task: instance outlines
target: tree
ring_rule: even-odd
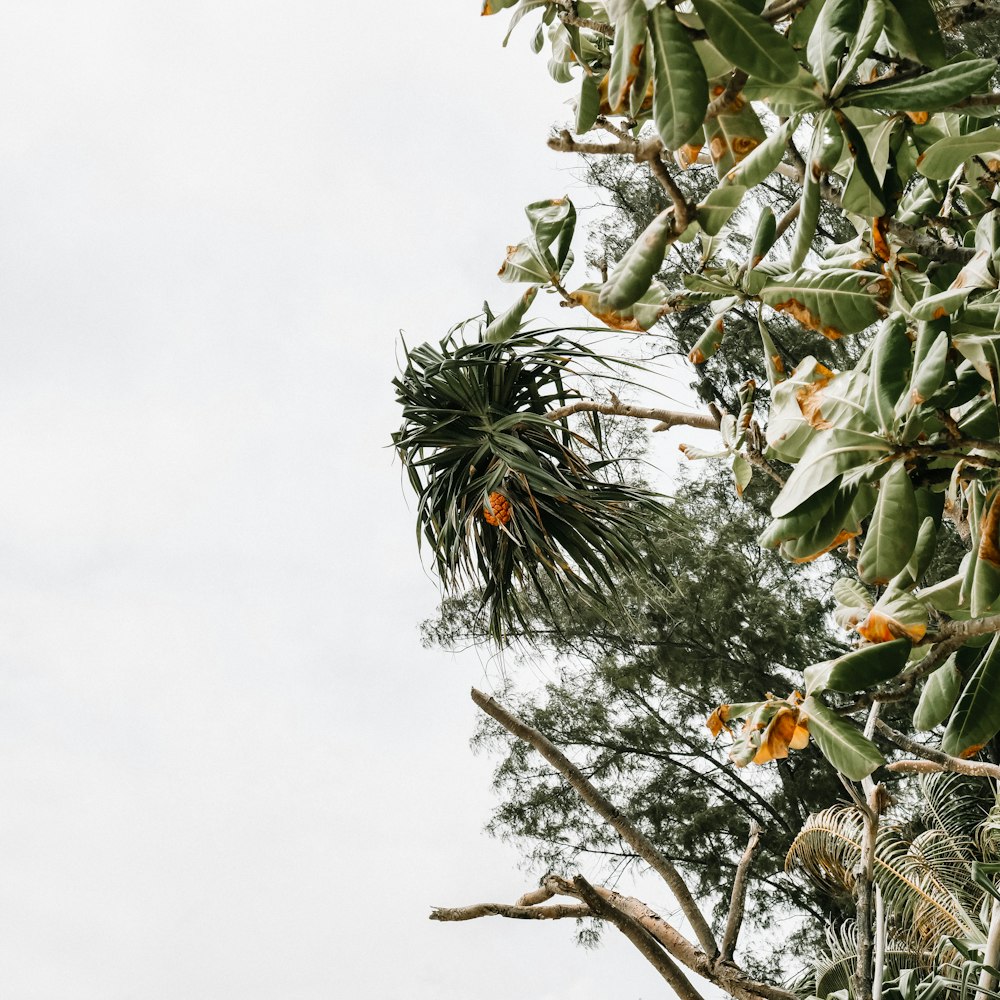
[[[996,780],[1000,767],[981,756],[1000,730],[1000,191],[1000,95],[995,88],[996,59],[964,50],[970,24],[994,38],[1000,16],[990,4],[967,3],[940,9],[926,0],[730,0],[574,2],[570,0],[490,0],[483,13],[514,7],[514,20],[541,14],[535,44],[549,46],[551,75],[579,87],[575,128],[550,139],[556,151],[633,159],[661,185],[664,205],[614,264],[598,262],[602,280],[568,288],[577,212],[565,197],[528,205],[529,236],[509,248],[500,277],[528,288],[506,313],[485,316],[479,339],[458,337],[411,351],[397,385],[404,421],[394,439],[420,498],[421,528],[446,584],[479,583],[494,633],[530,622],[531,604],[555,593],[620,606],[614,580],[642,566],[642,525],[662,507],[651,491],[607,480],[603,419],[620,417],[716,428],[739,493],[760,473],[781,484],[759,543],[800,564],[839,551],[844,572],[830,588],[835,620],[855,646],[804,668],[800,693],[733,691],[708,719],[714,734],[730,734],[735,765],[766,765],[816,748],[844,779],[856,813],[852,996],[867,1000],[887,986],[881,953],[891,921],[906,919],[876,878],[889,775],[935,769]],[[750,974],[733,961],[756,836],[737,865],[725,921],[712,928],[680,867],[544,734],[487,696],[473,693],[483,712],[536,751],[671,889],[691,929],[690,939],[640,903],[583,880],[552,877],[516,905],[439,912],[440,919],[495,913],[520,917],[597,916],[622,930],[679,996],[697,996],[681,965],[740,997],[788,998],[791,992]],[[586,332],[525,330],[524,318],[540,289],[625,335],[650,330],[665,319],[711,313],[688,353],[699,369],[721,350],[730,360],[718,373],[762,369],[767,378],[706,387],[704,410],[678,411],[622,401],[619,361],[588,347]],[[926,940],[910,974],[891,987],[910,1000],[978,975],[978,996],[992,996],[1000,947],[1000,910],[994,905],[981,937],[961,942],[966,970],[938,965]],[[946,518],[968,545],[957,572],[935,583],[927,577]],[[991,898],[997,895],[986,852],[953,860]],[[811,349],[821,337],[858,343],[830,368]],[[878,717],[920,689],[914,720],[898,729]],[[684,182],[684,169],[705,161],[716,175],[706,193]],[[789,182],[795,202],[778,218],[765,192]],[[835,207],[852,226],[851,237],[822,224],[824,205]],[[677,277],[677,246],[696,250],[698,265]],[[569,417],[590,413],[590,436],[574,433]],[[780,317],[797,324],[795,337],[775,337]],[[757,215],[741,239],[738,207]],[[641,366],[630,371],[629,388],[641,389]],[[609,139],[580,139],[593,129]],[[561,893],[577,902],[547,903]]]

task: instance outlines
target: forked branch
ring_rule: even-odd
[[[476,705],[513,735],[527,743],[544,757],[567,781],[587,804],[613,827],[622,838],[665,882],[673,894],[706,954],[714,959],[719,950],[711,929],[679,871],[634,824],[621,813],[551,741],[508,711],[493,698],[473,688],[471,694]]]

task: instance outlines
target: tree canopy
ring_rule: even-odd
[[[715,449],[686,448],[688,458],[723,460],[739,498],[766,481],[773,494],[755,543],[800,568],[832,552],[836,567],[823,584],[841,643],[822,649],[805,643],[791,683],[772,686],[767,664],[704,682],[692,649],[660,676],[655,655],[616,662],[615,691],[712,692],[708,730],[727,745],[732,767],[780,767],[818,751],[843,782],[848,804],[811,802],[788,863],[792,870],[853,893],[855,919],[837,932],[852,971],[842,981],[818,975],[796,989],[825,997],[843,988],[859,1000],[895,991],[905,1000],[975,987],[980,998],[994,995],[1000,954],[1000,903],[993,876],[998,848],[988,806],[960,836],[940,818],[922,842],[893,814],[885,783],[912,772],[957,772],[986,798],[1000,770],[989,754],[1000,724],[1000,133],[996,48],[1000,11],[977,1],[945,7],[923,0],[607,0],[488,0],[484,15],[511,8],[513,27],[536,18],[531,46],[547,53],[550,76],[576,92],[576,122],[549,138],[554,151],[587,155],[638,209],[610,216],[585,253],[596,280],[573,283],[577,212],[567,197],[544,198],[526,207],[529,234],[508,248],[499,275],[524,289],[510,307],[409,352],[396,386],[404,417],[395,442],[419,499],[420,530],[446,586],[477,589],[493,637],[531,628],[539,614],[623,616],[637,596],[621,581],[648,570],[657,526],[679,514],[651,488],[628,479],[607,447],[606,421],[629,419],[718,431]],[[625,933],[680,997],[696,995],[681,965],[737,996],[786,1000],[793,992],[753,976],[733,960],[758,833],[735,866],[729,903],[712,927],[667,839],[611,766],[584,773],[544,731],[571,730],[586,713],[608,708],[589,691],[554,692],[548,704],[520,719],[495,698],[473,694],[484,713],[548,762],[585,805],[666,882],[684,914],[692,939],[636,901],[582,879],[553,876],[503,915],[599,917]],[[727,603],[726,642],[748,644],[795,618],[796,577],[718,579]],[[685,349],[703,405],[687,410],[663,408],[643,355]],[[541,292],[587,319],[557,331],[531,325],[531,307]],[[636,731],[633,741],[652,751],[659,736]],[[620,350],[608,351],[608,330],[623,338]],[[959,540],[958,566],[941,553]],[[710,545],[698,554],[710,573],[714,554]],[[440,920],[484,915],[441,910]],[[914,698],[913,715],[889,714]],[[925,786],[929,802],[948,796]],[[666,596],[677,581],[659,577]]]

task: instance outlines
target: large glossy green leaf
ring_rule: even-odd
[[[839,475],[872,465],[890,454],[891,446],[885,439],[877,435],[845,429],[834,429],[817,432],[789,477],[781,492],[772,504],[771,511],[773,518],[787,515]]]
[[[809,732],[824,756],[841,774],[853,781],[860,781],[884,763],[884,759],[874,744],[857,729],[820,701],[818,697],[809,697],[802,704],[801,711],[808,719]]]
[[[759,537],[758,542],[764,548],[775,548],[784,542],[796,539],[813,529],[830,509],[839,495],[842,477],[838,477],[818,490],[786,515],[774,519]]]
[[[527,282],[535,284],[544,284],[550,281],[554,272],[532,239],[508,248],[506,257],[497,274],[505,282]]]
[[[917,160],[917,168],[921,174],[931,179],[948,180],[957,168],[972,157],[985,154],[994,154],[990,159],[1000,159],[1000,126],[991,125],[963,136],[951,136],[941,139],[929,146]]]
[[[675,232],[672,206],[656,216],[622,258],[603,286],[600,295],[601,305],[619,310],[632,306],[649,288],[654,276],[661,266],[666,249]]]
[[[839,74],[841,59],[858,32],[864,5],[863,0],[825,0],[808,40],[806,51],[812,71],[822,85],[825,92],[830,95]]]
[[[821,198],[821,174],[818,168],[818,157],[811,154],[807,159],[807,164],[804,177],[799,212],[788,265],[791,270],[797,270],[802,266],[813,243],[819,218]],[[822,122],[815,129],[813,146],[814,151],[818,140],[822,140]]]
[[[891,285],[884,277],[868,272],[843,268],[833,268],[822,271],[802,271],[769,281],[760,294],[762,301],[773,308],[790,314],[805,326],[835,339],[841,335],[859,332],[875,322],[884,311],[891,292]]]
[[[916,543],[918,529],[916,503],[911,480],[902,461],[897,461],[880,481],[878,498],[858,561],[858,574],[868,584],[885,585],[903,569],[909,561]]]
[[[841,96],[841,104],[892,111],[938,111],[986,87],[997,67],[996,61],[991,59],[970,59],[934,70],[922,76],[895,83],[876,83],[861,87],[848,88]]]
[[[1000,730],[1000,643],[1000,636],[996,636],[992,641],[987,651],[962,690],[943,737],[941,747],[943,752],[956,756],[964,757],[973,755]]]
[[[905,666],[912,647],[908,639],[902,638],[893,641],[864,647],[846,654],[838,658],[808,667],[804,672],[807,692],[811,695],[827,690],[848,693],[858,692],[874,686],[892,678]]]
[[[769,83],[786,83],[794,79],[798,71],[798,59],[790,44],[766,21],[730,0],[692,0],[714,45],[727,59],[751,76]]]
[[[962,679],[955,663],[955,658],[953,654],[947,661],[934,671],[926,681],[913,716],[913,727],[920,731],[928,731],[943,723],[951,713],[960,692]]]
[[[702,124],[708,104],[708,82],[703,65],[684,27],[669,6],[660,3],[649,15],[649,30],[654,50],[654,82],[653,115],[657,131],[666,148],[673,150],[685,144]]]
[[[839,489],[829,509],[811,529],[799,537],[783,542],[780,547],[780,553],[783,558],[796,563],[810,562],[845,543],[850,538],[860,534],[861,525],[851,517],[859,487],[855,484]]]
[[[844,111],[837,110],[836,119],[844,134],[845,141],[853,158],[841,199],[845,209],[867,219],[879,217],[887,210],[883,184],[889,162],[892,138],[900,122],[894,118],[877,118],[874,124],[856,125],[851,115]],[[848,109],[853,111],[855,116],[862,114],[872,114],[864,109]]]

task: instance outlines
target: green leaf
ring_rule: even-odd
[[[696,217],[703,230],[709,235],[713,236],[718,234],[726,224],[733,213],[739,206],[745,197],[747,188],[741,186],[733,185],[715,187],[702,202],[696,207]]]
[[[806,668],[805,677],[807,692],[811,695],[827,690],[845,693],[854,693],[877,685],[896,676],[906,663],[913,645],[907,639],[902,638],[893,641],[864,647],[846,654],[838,658]]]
[[[661,3],[649,15],[649,29],[654,50],[654,82],[653,115],[657,131],[666,148],[672,150],[684,145],[702,125],[708,103],[708,82],[703,65],[687,33],[670,7]]]
[[[892,111],[924,111],[929,112],[941,110],[987,86],[998,65],[994,59],[970,59],[933,70],[923,76],[895,83],[876,83],[861,87],[848,88],[841,96],[841,104]]]
[[[948,180],[958,167],[974,156],[993,154],[992,159],[1000,159],[1000,126],[992,125],[963,136],[949,136],[939,140],[927,148],[917,161],[917,169],[923,175],[929,178],[939,180]]]
[[[766,548],[775,548],[784,542],[794,540],[804,535],[815,527],[824,517],[840,494],[842,477],[837,477],[811,495],[787,514],[774,519],[758,538],[759,545]]]
[[[855,484],[839,489],[829,509],[811,529],[799,537],[782,543],[780,547],[780,553],[783,558],[796,563],[811,562],[860,533],[861,525],[852,521],[851,515],[858,492],[858,486]]]
[[[848,52],[841,65],[840,73],[831,91],[831,96],[837,96],[863,61],[871,54],[882,32],[886,14],[884,0],[865,0],[864,9],[858,29],[850,43]]]
[[[890,118],[875,130],[868,142],[847,114],[839,109],[835,109],[834,114],[843,134],[853,161],[844,192],[844,208],[869,218],[881,216],[885,211],[885,198],[882,181],[888,161],[890,141],[896,122]],[[881,160],[881,170],[876,169],[873,159],[876,155]]]
[[[943,737],[941,747],[942,751],[953,756],[965,757],[972,756],[1000,730],[1000,635],[994,637],[988,649],[959,696]]]
[[[783,125],[778,126],[764,141],[727,173],[723,180],[724,184],[740,185],[745,188],[752,188],[771,175],[778,167],[798,122],[798,117],[792,117]]]
[[[798,74],[792,82],[778,85],[751,79],[744,88],[744,96],[750,100],[766,102],[775,114],[785,116],[817,111],[824,107],[824,100],[822,88],[814,76],[804,68],[800,67]]]
[[[532,241],[524,241],[514,246],[508,247],[507,255],[497,274],[502,280],[508,282],[529,282],[535,284],[545,284],[551,281],[553,273]]]
[[[839,74],[841,59],[858,32],[864,5],[862,0],[826,0],[810,35],[806,50],[811,69],[822,85],[824,92],[831,94]]]
[[[947,331],[940,331],[936,336],[925,356],[913,368],[908,402],[917,405],[924,403],[940,388],[948,371],[948,356],[951,345]]]
[[[576,208],[568,197],[557,199],[549,199],[536,202],[526,206],[525,212],[531,225],[535,243],[542,252],[549,250],[553,243],[557,243],[556,266],[561,268],[569,249],[576,222]]]
[[[890,454],[891,447],[885,439],[876,435],[845,429],[833,429],[816,433],[770,509],[773,517],[781,517],[787,515],[839,475],[873,465]]]
[[[821,196],[821,173],[818,168],[818,163],[813,166],[814,156],[807,158],[801,198],[801,206],[797,222],[788,265],[790,270],[797,270],[802,266],[812,245],[819,219]],[[822,138],[822,126],[818,123],[814,135],[813,145]]]
[[[613,113],[623,112],[630,97],[631,89],[642,69],[642,62],[647,41],[647,14],[642,0],[636,0],[616,23],[611,65],[608,76],[607,101]]]
[[[631,306],[649,289],[653,278],[662,265],[667,246],[675,232],[672,206],[656,216],[622,258],[601,289],[600,305],[620,311]]]
[[[885,278],[868,272],[843,268],[832,268],[824,271],[803,271],[769,281],[760,294],[762,301],[779,311],[787,312],[805,326],[834,339],[844,334],[860,332],[878,319],[891,293],[891,286]]]
[[[755,110],[749,103],[745,103],[737,111],[720,114],[716,117],[705,122],[704,133],[710,156],[719,178],[723,179],[733,172],[733,168],[754,153],[768,139]]]
[[[928,677],[913,715],[913,727],[919,731],[930,731],[945,721],[951,713],[960,692],[962,679],[953,654]]]
[[[766,21],[737,4],[723,0],[692,0],[714,45],[724,56],[749,75],[766,82],[779,84],[789,82],[797,76],[799,66],[797,57],[789,42]]]
[[[880,482],[878,498],[858,561],[858,574],[868,584],[885,585],[903,569],[909,561],[916,543],[918,529],[916,503],[912,484],[903,461],[896,461]]]
[[[748,270],[756,267],[763,259],[775,243],[777,236],[777,223],[773,210],[766,204],[761,210],[751,245],[747,263]]]
[[[820,701],[818,697],[809,697],[802,703],[801,712],[807,716],[809,733],[826,759],[843,775],[852,781],[860,781],[884,763],[884,759],[872,742],[865,738],[863,734]]]
[[[936,16],[930,0],[887,0],[885,32],[891,44],[903,55],[914,61],[935,68],[944,65],[948,59],[944,43],[940,33]]]
[[[600,103],[599,82],[594,74],[585,73],[582,78],[580,96],[577,103],[576,126],[576,134],[581,135],[591,130],[600,112]]]
[[[734,478],[736,492],[738,497],[742,498],[745,490],[752,478],[753,472],[753,468],[749,461],[742,455],[737,453],[732,456],[731,465]]]
[[[832,588],[832,593],[835,600],[842,605],[850,607],[865,607],[870,609],[872,605],[871,595],[865,586],[858,580],[846,577],[836,579]]]
[[[483,333],[483,340],[490,343],[500,343],[508,339],[520,330],[521,321],[537,294],[538,286],[531,286],[506,311],[494,319],[488,324]]]
[[[897,313],[889,317],[881,324],[873,344],[867,410],[882,433],[887,433],[895,427],[897,402],[907,387],[912,354],[905,317]]]

